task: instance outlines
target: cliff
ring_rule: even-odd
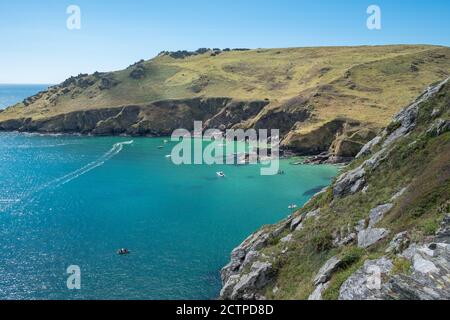
[[[299,48],[244,50],[200,49],[196,51],[164,52],[152,59],[138,62],[120,71],[78,75],[35,95],[0,113],[0,130],[36,131],[45,133],[74,132],[101,135],[127,134],[132,135],[167,135],[177,128],[191,129],[193,120],[203,120],[206,128],[251,128],[280,129],[283,147],[305,155],[330,154],[324,157],[333,162],[354,157],[364,144],[374,137],[377,131],[388,124],[390,118],[430,84],[450,75],[450,49],[446,47],[410,45],[393,46]]]
[[[343,300],[392,299],[450,299],[450,84],[448,80],[430,87],[410,105],[399,112],[388,126],[362,148],[355,160],[350,163],[332,185],[313,197],[303,208],[277,225],[266,226],[252,235],[232,252],[230,262],[221,272],[223,283],[220,299],[339,299]]]

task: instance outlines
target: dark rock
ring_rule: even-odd
[[[102,77],[100,80],[99,89],[102,90],[107,90],[112,88],[120,83],[120,82],[111,77]]]
[[[143,79],[145,76],[145,68],[142,66],[137,66],[133,68],[133,69],[130,73],[130,77],[137,80]]]

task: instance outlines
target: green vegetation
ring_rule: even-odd
[[[366,175],[368,190],[341,198],[333,198],[331,188],[311,200],[305,208],[300,209],[298,215],[321,207],[321,212],[318,220],[312,219],[308,220],[303,229],[293,233],[295,241],[284,247],[284,254],[280,254],[280,245],[264,247],[264,255],[276,257],[278,274],[274,284],[278,289],[275,293],[271,291],[264,292],[268,297],[275,299],[305,299],[315,290],[312,281],[318,271],[328,259],[336,255],[343,260],[339,269],[333,273],[328,287],[322,294],[323,299],[337,299],[341,285],[347,278],[363,265],[367,259],[375,259],[383,256],[391,239],[397,234],[407,230],[413,242],[420,242],[436,232],[444,216],[450,209],[450,131],[437,136],[427,132],[437,118],[450,120],[450,84],[446,84],[436,96],[420,106],[416,127],[412,132],[392,145],[389,155],[380,165]],[[367,220],[370,209],[389,202],[394,202],[394,207],[377,226],[389,229],[390,234],[388,238],[365,250],[357,247],[355,243],[339,247],[331,246],[333,238],[340,234],[347,234],[362,218]],[[392,274],[410,274],[411,262],[402,258],[394,257]],[[348,170],[354,168],[371,156],[367,156],[348,165]],[[406,186],[406,191],[394,201],[391,198]]]
[[[46,92],[6,110],[0,114],[0,122],[8,119],[27,118],[40,119],[74,111],[116,107],[126,105],[140,105],[167,99],[185,99],[197,97],[228,97],[241,100],[270,100],[270,104],[262,112],[247,123],[250,127],[270,110],[305,108],[312,111],[312,117],[293,131],[303,134],[341,116],[360,121],[373,127],[385,126],[393,114],[419,94],[427,86],[450,74],[450,49],[445,47],[404,45],[399,46],[298,48],[246,50],[213,50],[201,49],[193,53],[181,51],[176,53],[163,52],[152,60],[138,62],[121,71],[80,76],[71,78]]]
[[[398,257],[393,260],[393,268],[391,272],[391,274],[409,274],[410,272],[411,266],[411,262],[404,258]]]

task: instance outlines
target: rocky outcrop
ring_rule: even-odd
[[[204,127],[206,129],[215,129],[224,130],[229,129],[242,123],[250,119],[260,112],[270,101],[253,101],[249,102],[237,101],[231,101],[216,114],[205,122]]]
[[[225,266],[221,271],[221,277],[223,285],[220,296],[221,299],[245,299],[248,295],[250,291],[256,294],[262,283],[267,283],[274,274],[270,264],[265,262],[262,265],[260,261],[265,259],[259,251],[267,245],[268,241],[281,235],[285,230],[289,230],[292,220],[291,218],[282,222],[279,227],[274,230],[261,230],[250,236],[240,245],[232,251],[231,256],[230,263]],[[247,272],[242,272],[250,267],[252,275],[249,277]],[[259,276],[258,273],[264,273]]]
[[[333,193],[335,197],[343,197],[350,194],[353,194],[363,189],[365,182],[364,176],[366,172],[363,166],[360,166],[355,169],[345,173],[339,177],[335,184],[333,188]]]
[[[340,289],[339,296],[339,300],[376,300],[381,299],[381,282],[384,276],[385,277],[390,273],[393,267],[392,261],[384,257],[376,260],[369,260],[364,263],[363,267],[358,270],[343,283]]]
[[[345,281],[340,290],[339,300],[371,300],[375,299],[392,300],[450,300],[450,244],[442,241],[442,231],[449,230],[450,220],[447,215],[432,242],[428,242],[422,245],[412,244],[407,232],[398,233],[391,242],[386,252],[395,255],[395,259],[402,259],[410,264],[406,272],[393,272],[393,260],[386,256],[374,261],[367,261],[362,268],[357,271]]]
[[[417,116],[420,104],[427,100],[435,94],[440,91],[443,86],[447,83],[450,78],[447,79],[437,85],[429,87],[416,101],[406,108],[404,109],[395,116],[391,125],[388,129],[389,132],[384,142],[383,143],[383,147],[386,147],[390,145],[398,139],[404,136],[414,129],[416,125]]]
[[[333,257],[327,261],[321,268],[316,276],[313,280],[313,284],[316,286],[328,282],[332,274],[338,269],[342,262],[342,260],[336,257]]]
[[[48,118],[35,120],[30,118],[11,120],[0,122],[0,130],[10,131],[14,130],[28,132],[51,133],[77,133],[99,135],[119,135],[123,134],[137,136],[145,135],[152,136],[170,136],[175,129],[183,128],[189,130],[193,130],[194,121],[202,121],[216,124],[218,118],[225,120],[223,114],[229,114],[229,121],[227,127],[235,125],[234,121],[239,122],[240,117],[245,117],[239,113],[235,116],[230,115],[229,111],[240,109],[244,114],[246,109],[250,114],[254,114],[269,102],[263,101],[234,101],[228,98],[194,98],[196,99],[159,101],[148,105],[142,105],[107,108],[73,112]]]
[[[381,205],[371,210],[369,214],[369,227],[373,227],[380,221],[384,218],[385,214],[389,212],[392,208],[393,204],[388,203],[388,204]]]
[[[251,300],[255,299],[263,301],[264,297],[256,292],[260,289],[263,288],[273,280],[273,269],[270,263],[257,261],[252,264],[249,272],[242,275],[232,275],[224,285],[220,295],[222,299],[239,300],[245,299],[246,300]]]
[[[365,248],[367,248],[375,244],[383,239],[388,236],[389,232],[389,231],[383,228],[369,228],[359,231],[358,236],[358,247]]]

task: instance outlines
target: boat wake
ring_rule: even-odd
[[[125,141],[127,142],[122,142],[114,144],[112,148],[98,159],[77,170],[70,173],[64,176],[54,180],[47,184],[43,189],[53,186],[56,188],[68,183],[77,178],[102,165],[116,155],[122,151],[124,145],[130,145],[135,141]]]
[[[124,145],[130,145],[134,143],[132,139],[131,141],[120,142],[113,145],[111,149],[94,161],[84,166],[83,167],[65,175],[42,185],[28,193],[20,199],[14,203],[18,202],[22,203],[21,207],[22,209],[25,205],[34,200],[34,195],[44,190],[51,189],[55,189],[60,187],[68,183],[89,172],[98,167],[102,166],[106,162],[118,154],[122,151]],[[12,205],[7,207],[0,210],[5,211],[11,208]]]

